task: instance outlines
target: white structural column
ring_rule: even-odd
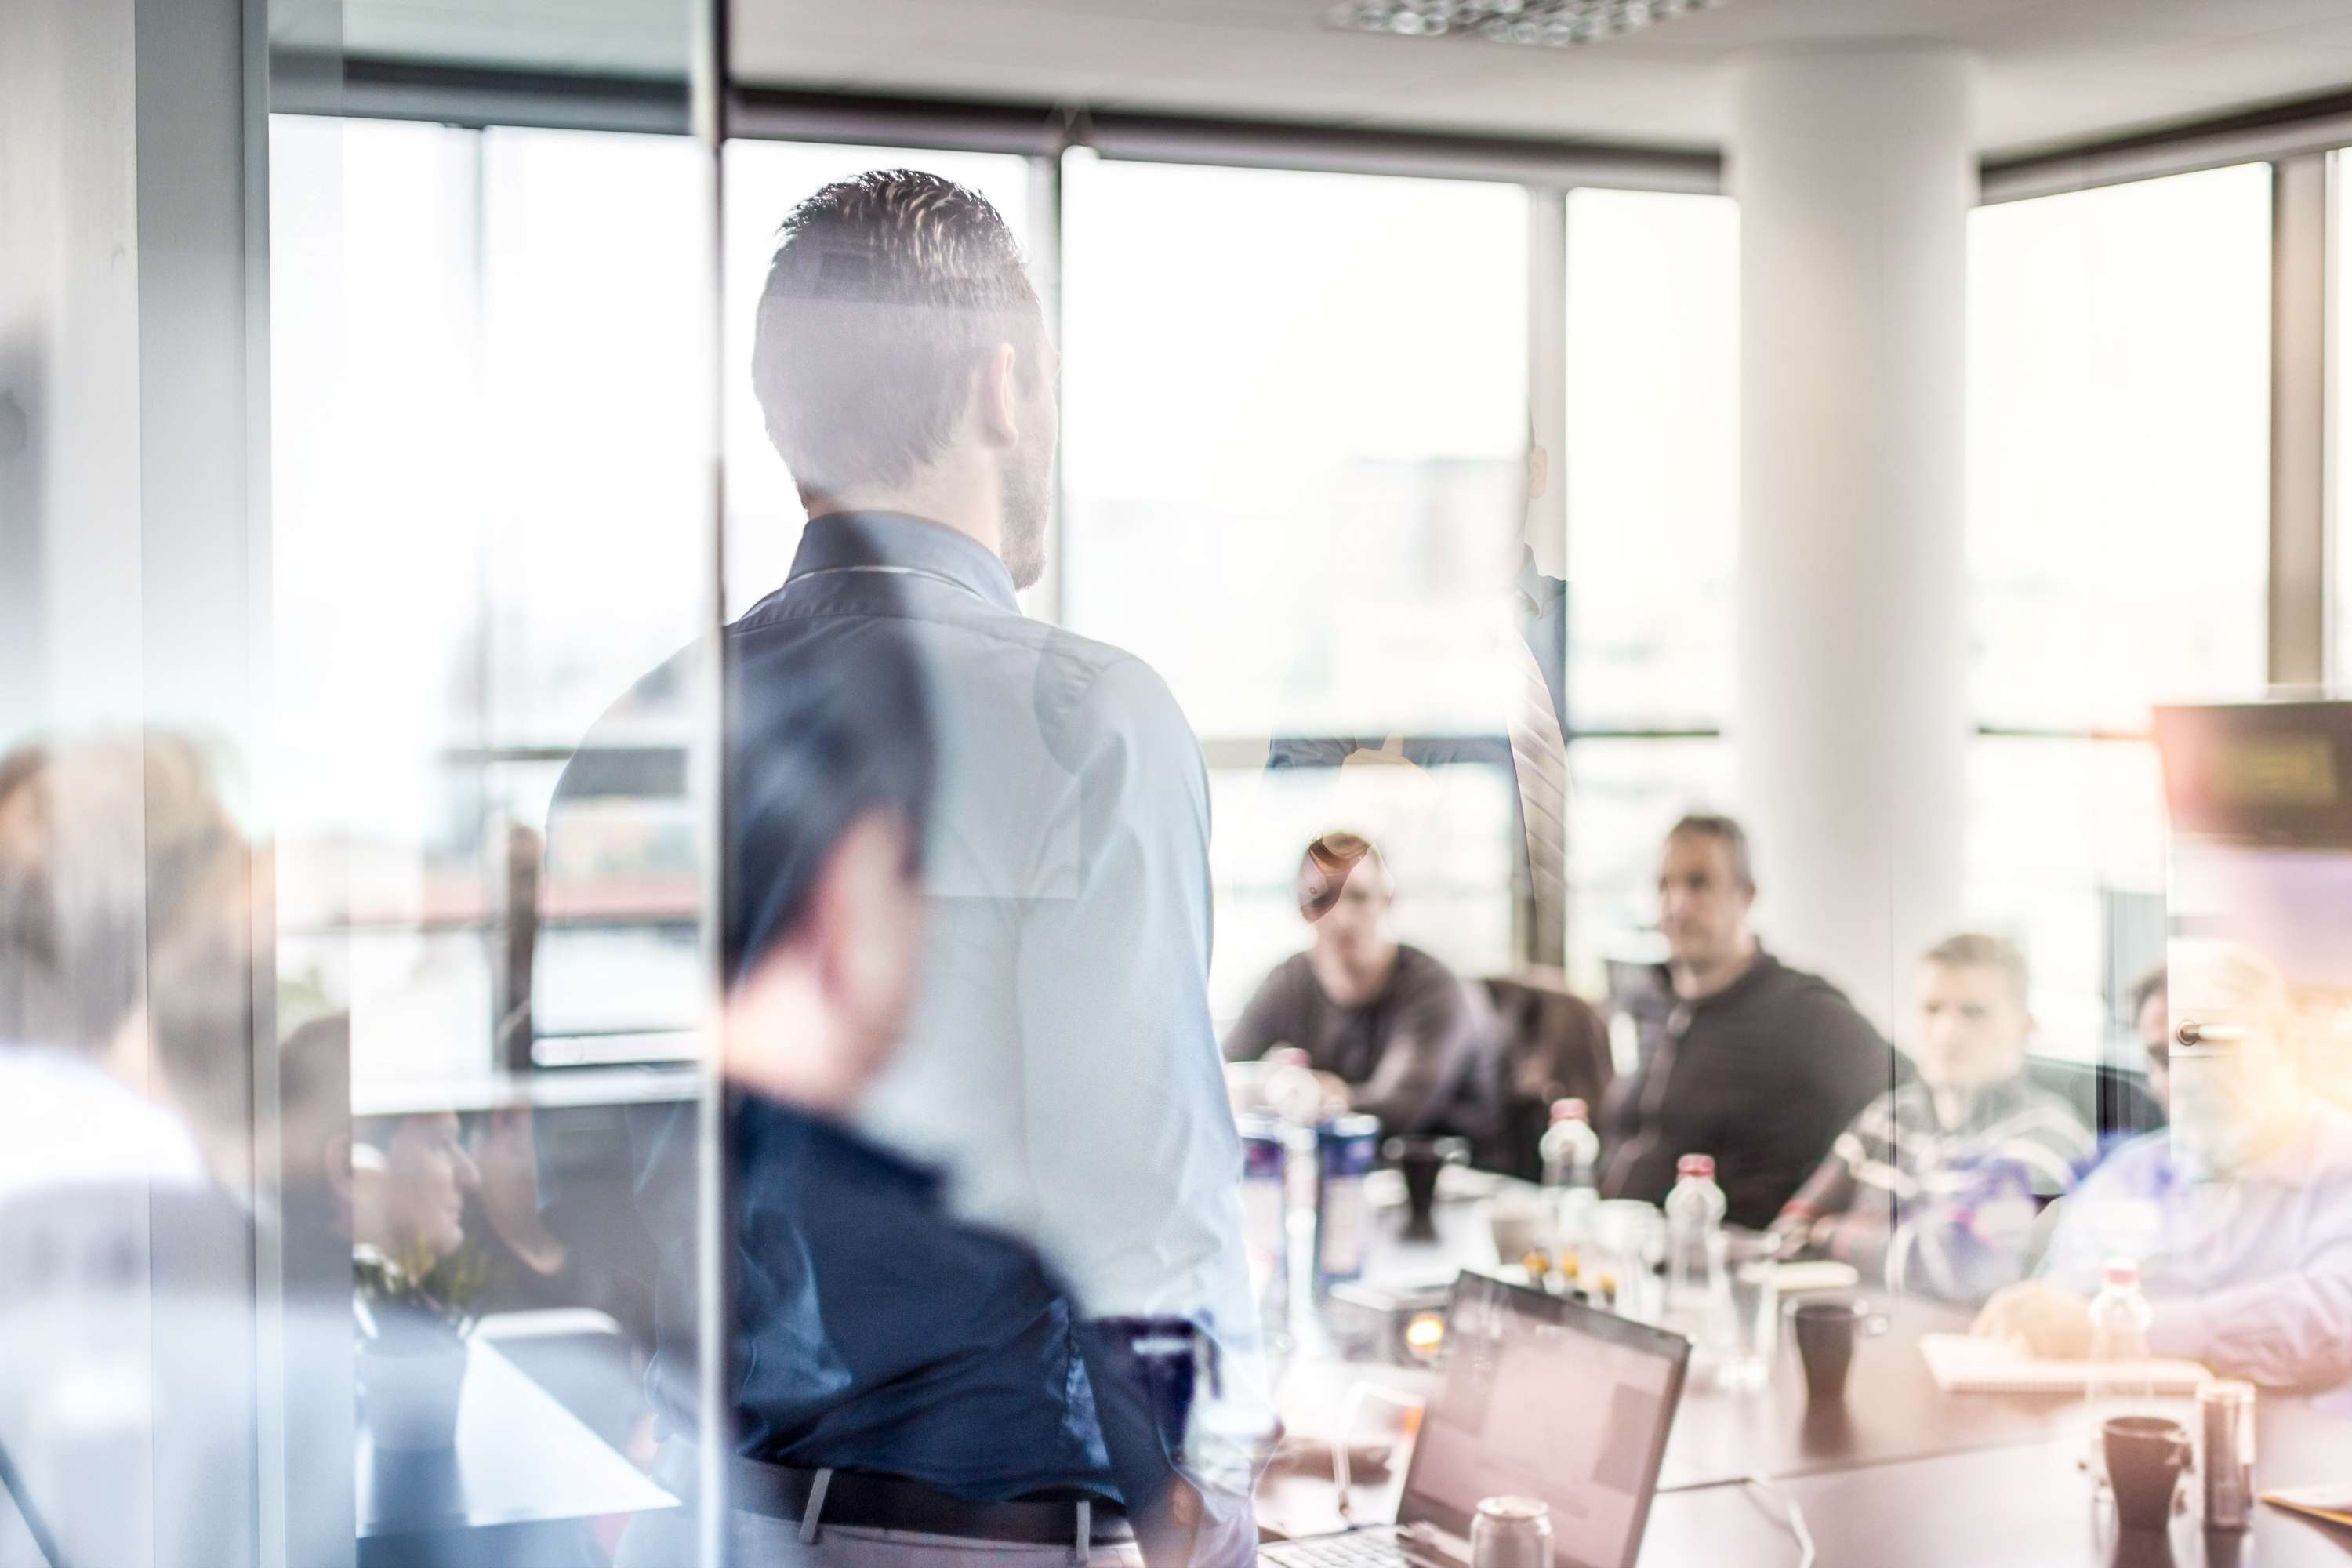
[[[1897,1025],[1916,954],[1960,917],[1968,730],[1962,491],[1967,217],[1975,197],[1968,57],[1936,46],[1847,48],[1753,58],[1741,65],[1727,176],[1741,211],[1743,492],[1736,694],[1731,721],[1739,805],[1753,833],[1763,894],[1759,916],[1767,942],[1789,961],[1826,973],[1883,1026]]]

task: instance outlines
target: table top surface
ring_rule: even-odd
[[[1945,1394],[1937,1387],[1916,1346],[1920,1334],[1965,1329],[1965,1310],[1866,1293],[1885,1305],[1890,1331],[1859,1346],[1846,1399],[1829,1410],[1810,1409],[1793,1350],[1783,1342],[1767,1388],[1741,1393],[1692,1384],[1675,1415],[1641,1561],[1644,1568],[1714,1561],[1765,1565],[1797,1562],[1795,1541],[1739,1478],[1764,1477],[1803,1509],[1822,1565],[1883,1563],[1896,1545],[1905,1567],[2242,1563],[2270,1568],[2352,1562],[2352,1533],[2260,1506],[2252,1531],[2208,1536],[2192,1514],[2178,1518],[2169,1536],[2119,1533],[2078,1462],[2088,1443],[2088,1415],[2079,1399],[2042,1395]],[[1285,1419],[1295,1432],[1335,1437],[1350,1390],[1364,1383],[1417,1399],[1434,1393],[1438,1375],[1425,1369],[1347,1362],[1302,1333],[1306,1349],[1284,1369],[1278,1387]],[[2267,1488],[2352,1479],[2352,1425],[2291,1399],[2268,1395],[2260,1404],[2259,1485]],[[1496,1266],[1482,1203],[1440,1204],[1436,1240],[1405,1241],[1397,1212],[1378,1216],[1366,1275],[1387,1285],[1434,1283],[1461,1269]],[[1328,1471],[1276,1468],[1259,1490],[1260,1521],[1284,1534],[1313,1533],[1342,1526]],[[1390,1472],[1354,1489],[1355,1523],[1393,1520],[1410,1453],[1412,1420],[1376,1399],[1360,1402],[1351,1438],[1395,1444]]]
[[[366,1538],[584,1518],[675,1507],[677,1500],[656,1485],[487,1341],[478,1336],[468,1340],[469,1363],[460,1398],[455,1447],[436,1453],[376,1453],[362,1419],[358,1426],[355,1464],[359,1537]]]

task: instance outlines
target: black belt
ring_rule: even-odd
[[[730,1462],[730,1507],[797,1524],[815,1513],[815,1528],[831,1525],[919,1532],[969,1540],[1076,1548],[1082,1539],[1092,1544],[1124,1542],[1134,1539],[1124,1515],[1108,1500],[981,1501],[961,1499],[915,1479],[873,1472],[799,1468],[738,1458]],[[674,1492],[691,1493],[697,1478],[697,1456],[693,1446],[677,1440],[665,1445],[655,1469],[656,1479]]]

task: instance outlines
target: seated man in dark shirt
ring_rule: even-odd
[[[1313,927],[1313,947],[1278,964],[1268,975],[1223,1043],[1227,1061],[1253,1060],[1277,1045],[1304,1049],[1332,1106],[1375,1115],[1389,1131],[1482,1134],[1491,1118],[1497,1040],[1494,1020],[1483,999],[1432,954],[1397,942],[1389,923],[1394,887],[1379,848],[1353,833],[1330,833],[1313,841],[1301,860],[1297,884],[1301,914]]]
[[[1614,1084],[1604,1117],[1603,1196],[1664,1202],[1684,1154],[1713,1155],[1731,1225],[1769,1227],[1857,1112],[1895,1084],[1900,1061],[1874,1027],[1826,981],[1783,965],[1761,949],[1749,923],[1756,889],[1745,831],[1726,816],[1690,816],[1669,831],[1659,861],[1660,927],[1670,950],[1650,989],[1624,1000],[1642,1034],[1639,1067]]]

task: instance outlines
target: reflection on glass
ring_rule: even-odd
[[[1568,202],[1566,506],[1572,605],[1569,658],[1570,716],[1579,728],[1713,727],[1723,721],[1730,697],[1733,574],[1738,537],[1738,238],[1737,205],[1727,198],[1590,189],[1571,191]]]
[[[1974,648],[1972,703],[1979,721],[2010,727],[2141,731],[2149,703],[2253,695],[2264,681],[2269,479],[2270,165],[2250,164],[1978,209],[1970,225],[1968,512]]]
[[[1116,640],[1161,670],[1197,731],[1216,737],[1500,734],[1516,677],[1507,647],[1525,509],[1526,198],[1516,188],[1426,181],[1112,163],[1076,154],[1065,170],[1065,621],[1076,630]]]
[[[2124,1045],[2124,994],[2133,978],[2163,958],[2165,817],[2155,750],[2147,742],[1988,736],[1972,742],[1969,761],[1969,897],[1978,919],[2012,936],[2032,956],[2037,1053],[2079,1060],[2110,1059],[2132,1066],[2137,1048]]]
[[[537,1073],[684,1058],[709,994],[698,839],[709,800],[693,762],[716,700],[689,679],[640,702],[579,756],[578,740],[641,673],[694,638],[706,613],[710,406],[705,334],[707,182],[692,143],[672,137],[277,117],[272,123],[275,715],[284,764],[278,776],[278,987],[289,1184],[305,1174],[312,1196],[288,1204],[287,1267],[332,1292],[341,1331],[303,1341],[302,1389],[345,1388],[342,1433],[310,1447],[351,1451],[360,1563],[604,1562],[629,1514],[677,1510],[677,1494],[649,1478],[655,1420],[643,1389],[653,1319],[648,1268],[602,1246],[630,1187],[630,1118],[694,1103],[691,1072]],[[567,764],[590,801],[566,837],[548,840],[550,800]],[[691,1336],[673,1354],[692,1374]],[[677,1223],[692,1236],[691,1192]]]

